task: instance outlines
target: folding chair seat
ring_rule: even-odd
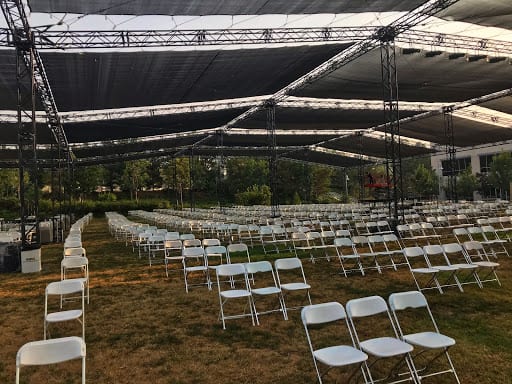
[[[45,294],[44,327],[44,339],[50,335],[49,328],[49,324],[67,321],[76,320],[82,325],[82,339],[85,339],[85,291],[83,279],[68,279],[49,283],[46,287]],[[63,310],[63,304],[65,300],[73,295],[76,298],[77,293],[79,296],[78,301],[80,302],[80,306],[75,305],[76,308],[72,309]],[[57,299],[60,304],[59,310],[55,311],[54,308],[57,307],[56,303]],[[70,302],[74,302],[76,300],[70,300]]]
[[[423,236],[425,236],[428,243],[429,244],[435,243],[440,244],[441,244],[441,235],[437,233],[436,229],[435,228],[432,223],[420,223],[421,229]]]
[[[228,263],[232,263],[232,258],[238,258],[242,257],[244,259],[243,262],[251,262],[248,247],[245,243],[235,243],[231,244],[228,244],[227,249],[227,257]]]
[[[377,260],[378,255],[372,252],[369,242],[368,237],[364,236],[353,236],[352,239],[354,252],[359,256],[359,259],[363,269],[375,269],[382,274],[380,266]],[[364,261],[370,258],[371,262]]]
[[[254,312],[257,317],[263,314],[279,311],[283,314],[284,319],[288,320],[285,302],[281,288],[278,286],[273,268],[269,261],[260,261],[256,262],[251,262],[244,264],[248,275],[251,276],[250,283],[252,282],[249,287],[253,297]],[[274,295],[277,298],[278,308],[261,312],[256,309],[256,297],[262,298]]]
[[[349,300],[346,305],[346,311],[358,348],[370,356],[366,364],[370,382],[386,379],[386,383],[396,383],[410,381],[417,383],[417,374],[411,354],[413,346],[400,339],[385,301],[381,296],[372,296]],[[408,370],[400,372],[405,362]],[[386,365],[387,359],[392,359],[392,365],[390,360]],[[378,374],[379,378],[373,378]]]
[[[364,270],[360,260],[359,255],[355,252],[354,248],[354,244],[349,237],[338,237],[334,239],[334,245],[336,248],[336,252],[341,266],[341,270],[346,278],[348,273],[357,271],[361,273],[362,276],[364,276]],[[349,262],[351,266],[346,266]]]
[[[454,265],[450,265],[449,261],[447,258],[441,245],[428,245],[423,247],[424,254],[427,261],[429,267],[439,270],[438,279],[441,277],[441,274],[445,275],[444,283],[441,283],[441,287],[457,286],[462,293],[463,289],[457,276],[458,271],[459,272],[460,268]],[[450,282],[453,280],[453,283]]]
[[[415,283],[419,291],[433,289],[437,289],[441,294],[443,291],[437,277],[439,270],[430,266],[428,263],[422,248],[418,246],[408,247],[403,249],[403,252],[408,264]],[[428,277],[427,283],[421,284],[415,275],[425,276]]]
[[[82,338],[75,336],[35,341],[24,344],[18,351],[16,357],[16,374],[15,383],[20,384],[21,374],[21,368],[27,366],[50,365],[77,359],[81,359],[81,383],[86,384],[86,344]]]
[[[257,316],[254,312],[254,306],[250,289],[246,270],[244,264],[240,263],[235,264],[226,264],[220,265],[215,268],[216,273],[220,308],[220,318],[224,329],[226,329],[225,322],[226,320],[250,316],[254,327],[255,321],[259,324]],[[225,312],[226,303],[231,300],[235,300],[236,299],[247,299],[247,305],[249,309],[249,314],[245,313],[246,306],[243,313],[227,315]],[[233,285],[241,282],[242,288],[237,288]],[[225,289],[227,283],[230,288]]]
[[[408,242],[412,240],[413,240],[408,224],[401,224],[396,227],[400,239],[404,245],[405,246],[407,246]]]
[[[307,283],[300,258],[286,258],[284,259],[276,259],[274,263],[277,279],[279,286],[282,291],[284,299],[292,293],[300,291],[305,292],[308,303],[311,304],[310,292],[311,286]],[[294,308],[287,307],[287,309],[295,309],[299,307],[292,307]]]
[[[463,245],[467,258],[474,264],[479,266],[479,272],[482,271],[487,270],[487,273],[483,276],[479,274],[480,283],[496,281],[500,287],[501,283],[496,273],[496,271],[500,264],[495,262],[490,261],[489,257],[485,249],[481,243],[476,241],[465,241]]]
[[[369,235],[375,234],[379,234],[379,229],[378,225],[376,221],[368,221],[370,222],[366,222],[366,234]]]
[[[344,229],[347,230],[352,231],[352,227],[349,220],[345,219],[340,219],[342,220],[339,220],[340,229]]]
[[[61,280],[72,279],[79,279],[83,282],[85,290],[86,290],[85,295],[87,299],[88,305],[90,301],[89,296],[89,274],[88,261],[87,257],[81,256],[69,256],[61,260]],[[77,274],[77,269],[78,271],[78,277]]]
[[[478,273],[479,266],[473,263],[468,259],[466,254],[462,246],[458,243],[450,243],[448,244],[443,244],[442,247],[449,264],[458,268],[457,276],[459,280],[461,285],[475,283],[481,288],[483,288],[479,278]],[[472,276],[473,280],[469,281]]]
[[[184,277],[186,291],[188,294],[189,287],[193,286],[202,285],[206,285],[210,291],[211,289],[211,283],[208,265],[207,260],[203,247],[190,247],[182,249]],[[202,275],[203,279],[202,283],[197,283],[193,284],[189,282],[192,274],[198,274]]]
[[[165,257],[165,243],[163,235],[151,235],[148,240],[148,257],[150,267],[155,262],[156,258],[159,253],[163,256],[161,260],[164,261]]]
[[[420,292],[414,291],[391,294],[388,300],[401,339],[419,349],[412,357],[415,363],[417,375],[420,381],[425,378],[449,373],[453,374],[456,382],[460,384],[456,371],[449,354],[448,349],[456,343],[454,339],[440,333],[426,299],[424,295]],[[433,370],[434,362],[443,354],[446,358],[449,368],[436,371]],[[399,316],[399,312],[408,312],[407,321],[400,321]],[[424,327],[427,321],[432,325],[428,327]]]
[[[347,377],[343,382],[350,382],[359,370],[365,382],[367,382],[367,376],[365,370],[364,363],[368,359],[368,355],[355,347],[355,342],[350,329],[345,311],[342,305],[337,302],[330,302],[303,307],[301,313],[301,317],[308,343],[312,356],[319,383],[322,384],[322,377],[328,373],[333,368],[357,367],[356,369],[345,373]],[[332,328],[332,336],[328,338],[328,342],[321,340],[316,329],[321,326],[323,332],[327,332]],[[322,373],[321,370],[325,365],[326,368]]]
[[[366,236],[369,234],[368,231],[366,223],[362,221],[359,221],[354,224],[355,229],[355,233],[359,236]]]
[[[178,239],[164,241],[165,251],[164,261],[166,273],[166,276],[169,277],[169,264],[173,262],[179,263],[180,268],[178,269],[180,270],[183,268],[182,241]]]

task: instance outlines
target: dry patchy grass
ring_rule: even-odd
[[[90,262],[91,288],[91,301],[86,309],[87,383],[232,383],[314,383],[316,378],[298,311],[290,311],[288,322],[278,313],[260,316],[261,326],[252,327],[249,319],[228,320],[227,330],[223,331],[218,316],[219,305],[216,289],[194,288],[186,295],[182,275],[175,272],[167,279],[162,265],[148,266],[147,260],[138,258],[130,248],[110,237],[107,231],[106,220],[95,218],[86,229],[83,238]],[[427,297],[442,331],[456,339],[458,344],[450,351],[463,383],[512,383],[512,319],[511,315],[512,303],[510,284],[512,259],[502,258],[500,276],[504,287],[488,284],[481,290],[475,286],[467,286],[465,294],[451,288],[443,295],[432,292]],[[43,338],[43,322],[44,290],[48,282],[60,279],[61,244],[43,246],[43,271],[38,274],[0,274],[0,290],[2,342],[0,353],[0,383],[14,382],[16,352],[23,343]],[[339,274],[337,262],[320,262],[313,264],[305,260],[304,267],[308,281],[312,286],[312,299],[314,303],[337,301],[345,304],[349,299],[372,295],[380,295],[387,299],[389,293],[414,289],[409,271],[402,269],[397,272],[372,273],[365,277],[353,276],[346,279]],[[25,383],[74,383],[69,371],[80,372],[75,361],[66,365],[25,370]],[[54,327],[53,337],[80,333],[78,324]],[[450,383],[454,380],[447,375],[424,382]],[[253,252],[254,259],[263,257]]]

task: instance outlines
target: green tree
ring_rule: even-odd
[[[227,177],[225,181],[226,191],[232,198],[237,193],[245,191],[250,187],[254,185],[268,185],[268,163],[266,159],[244,158],[229,158],[226,162]]]
[[[74,174],[75,183],[78,191],[80,192],[80,197],[82,198],[96,191],[97,187],[102,185],[105,177],[105,168],[99,165],[95,166],[79,167],[75,169]]]
[[[321,197],[330,191],[331,183],[331,177],[333,173],[331,168],[314,165],[311,170],[311,180],[310,184],[311,192],[313,200],[318,202]]]
[[[0,169],[0,195],[2,198],[17,197],[18,193],[19,185],[19,173],[17,169]]]
[[[504,152],[494,156],[490,168],[488,179],[489,183],[496,188],[500,190],[501,197],[505,198],[509,190],[512,179],[512,155],[508,152]]]
[[[129,161],[125,163],[125,168],[123,174],[123,183],[125,187],[129,189],[130,193],[130,197],[133,201],[133,197],[138,203],[138,191],[144,186],[149,179],[148,169],[151,164],[148,160],[135,160],[133,161]]]
[[[433,169],[427,167],[422,163],[420,163],[415,170],[413,179],[414,181],[413,186],[413,190],[417,196],[421,197],[427,197],[429,198],[438,193],[438,178]]]
[[[473,199],[473,192],[478,189],[479,184],[476,176],[472,174],[471,167],[469,167],[457,176],[457,182],[456,186],[457,190],[457,194],[459,198],[468,199]]]
[[[177,208],[183,208],[183,199],[184,191],[189,189],[190,185],[190,179],[189,158],[179,158],[162,163],[160,167],[160,173],[164,187],[174,191],[175,197],[175,203]]]

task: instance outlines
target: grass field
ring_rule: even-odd
[[[108,232],[106,218],[95,218],[84,231],[83,240],[90,261],[91,300],[86,309],[87,383],[254,383],[315,383],[316,376],[300,318],[300,311],[290,311],[288,322],[278,313],[262,315],[259,326],[253,327],[249,319],[229,320],[225,332],[218,318],[219,305],[216,287],[209,291],[203,287],[195,287],[186,295],[182,275],[176,272],[166,279],[163,265],[154,265],[150,268],[146,259],[140,259],[123,243],[115,241]],[[447,289],[444,295],[433,292],[427,294],[431,308],[442,332],[454,338],[457,342],[450,352],[462,383],[512,383],[512,259],[501,257],[499,274],[503,287],[488,283],[482,290],[475,285],[465,287],[464,294],[455,289]],[[42,250],[43,272],[35,274],[0,274],[0,321],[2,340],[0,352],[0,383],[14,383],[16,351],[23,343],[43,338],[44,289],[47,283],[60,279],[60,261],[62,257],[62,244],[45,245]],[[337,261],[312,263],[303,260],[305,272],[311,287],[312,303],[335,301],[345,304],[349,299],[379,294],[386,299],[390,293],[415,289],[409,270],[390,271],[346,278],[340,275]],[[25,369],[22,373],[24,383],[74,383],[80,365],[76,361],[56,366]],[[52,337],[80,335],[80,325],[72,323],[53,328]],[[446,375],[430,379],[424,383],[454,383],[453,377]],[[250,255],[256,260],[264,258],[256,249]],[[334,370],[324,382],[334,382],[336,378]]]

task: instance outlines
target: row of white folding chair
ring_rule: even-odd
[[[406,258],[416,285],[419,290],[436,289],[443,294],[443,287],[457,286],[463,292],[462,284],[476,283],[481,288],[483,287],[482,282],[495,281],[501,286],[495,270],[499,267],[498,263],[491,262],[485,250],[481,244],[475,241],[464,242],[464,247],[457,243],[446,244],[442,246],[438,245],[425,246],[422,248],[417,246],[404,248],[404,255]],[[422,283],[417,279],[417,275],[422,276],[426,276],[428,280]],[[478,273],[482,271],[487,271],[482,279]],[[443,283],[439,282],[439,277],[444,277]],[[493,276],[492,280],[489,276]]]
[[[183,241],[179,240],[170,240],[165,242],[165,253],[164,260],[166,272],[166,276],[169,277],[169,267],[171,263],[179,263],[181,266],[180,270],[184,268],[184,257],[183,252],[185,248],[196,247],[203,247],[205,258],[210,259],[215,257],[219,258],[219,263],[222,264],[224,259],[226,263],[231,263],[231,257],[236,257],[240,256],[250,262],[250,257],[247,245],[243,243],[236,243],[230,244],[226,247],[221,245],[219,239],[204,239],[202,243],[197,239],[194,239],[200,242],[192,245],[192,240],[187,240]],[[208,265],[212,265],[211,264],[208,260]]]
[[[286,307],[286,297],[298,292],[304,292],[309,305],[311,305],[310,290],[311,286],[307,283],[300,259],[296,258],[276,259],[274,263],[275,273],[270,262],[265,261],[219,265],[215,268],[220,304],[220,317],[225,330],[225,319],[238,318],[247,316],[246,311],[228,316],[223,309],[228,299],[247,298],[250,308],[250,314],[253,324],[259,324],[258,315],[278,311],[282,313],[285,320],[289,319],[286,312],[291,309],[300,308],[304,305],[290,307]],[[254,296],[263,297],[275,294],[278,300],[279,308],[260,312],[256,308]],[[239,280],[235,279],[242,275],[242,288],[237,288],[236,284]]]
[[[442,235],[436,231],[435,227],[431,223],[425,222],[420,223],[402,224],[397,226],[397,231],[403,244],[414,242],[416,246],[424,245],[437,244],[441,244]]]
[[[383,235],[360,236],[335,238],[334,245],[341,269],[345,277],[350,273],[357,271],[364,276],[366,270],[377,270],[380,274],[384,268],[391,268],[396,271],[398,266],[407,264],[403,259],[402,246],[396,235],[392,234],[385,234]],[[350,267],[346,264],[350,263]]]
[[[412,291],[393,294],[389,296],[389,307],[381,296],[374,296],[349,300],[346,309],[338,302],[323,303],[304,307],[301,315],[319,383],[331,368],[338,367],[356,366],[357,370],[349,371],[344,382],[349,382],[359,371],[365,383],[372,383],[384,380],[394,383],[408,381],[420,383],[424,378],[449,373],[460,383],[455,369],[448,352],[449,348],[455,344],[455,340],[440,333],[432,313],[422,292]],[[425,311],[431,324],[425,332],[424,318],[414,318],[413,333],[406,333],[411,327],[404,327],[405,321],[400,321],[398,313],[411,307],[416,315],[420,307]],[[327,338],[324,333],[323,342],[321,348],[317,348],[315,329],[320,324],[324,326],[329,324],[338,326],[332,336]],[[438,357],[444,354],[447,360],[448,369],[442,369],[432,372],[427,370]],[[378,368],[383,368],[384,359],[394,359],[391,367],[383,377],[376,378]],[[428,357],[425,367],[417,369],[418,356],[422,357],[423,361]],[[408,368],[400,373],[404,361]],[[411,315],[407,319],[407,325],[411,323]],[[411,353],[417,348],[420,350],[415,354]],[[322,372],[323,367],[328,368]],[[321,330],[325,333],[325,327]]]
[[[483,226],[477,226],[465,228],[457,228],[453,230],[453,234],[459,243],[466,241],[478,241],[482,243],[495,257],[499,254],[510,255],[506,247],[507,240],[501,238],[491,225],[485,225]]]

